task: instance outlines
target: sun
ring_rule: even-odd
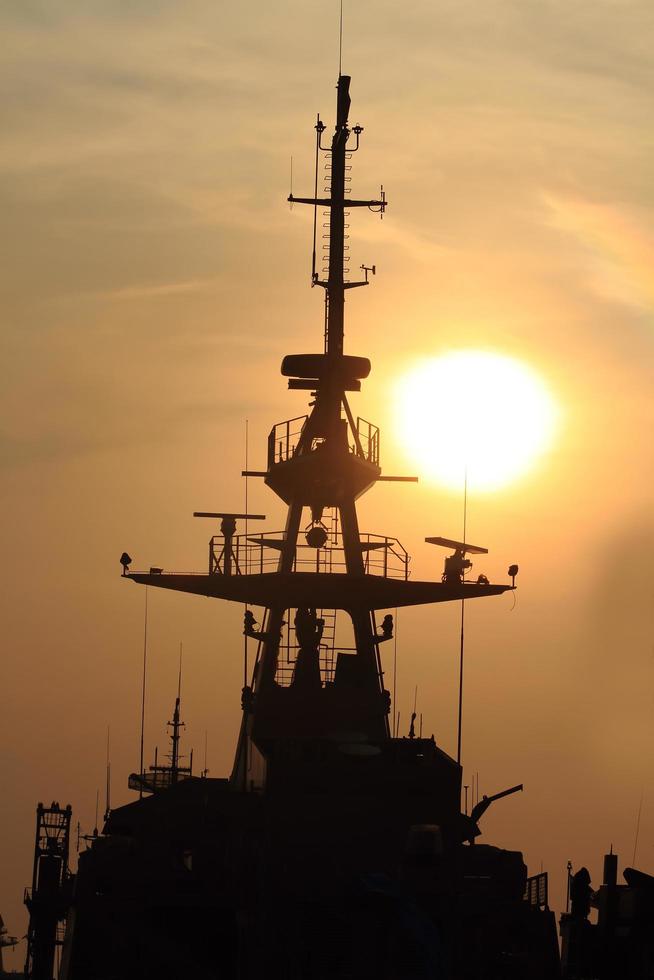
[[[544,381],[525,363],[504,355],[480,350],[461,350],[447,353],[422,363],[402,378],[397,393],[398,435],[414,465],[422,475],[453,489],[462,489],[466,478],[469,490],[492,491],[512,483],[531,469],[552,443],[559,411]]]

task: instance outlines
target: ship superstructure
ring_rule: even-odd
[[[336,120],[331,142],[319,117],[316,126],[316,177],[313,196],[288,198],[315,210],[311,285],[325,292],[323,351],[286,355],[280,369],[290,388],[311,393],[308,414],[273,425],[268,441],[266,469],[254,472],[288,507],[283,531],[251,531],[262,515],[200,511],[195,515],[220,522],[220,532],[210,539],[207,571],[197,574],[130,571],[130,555],[122,554],[123,575],[137,583],[244,603],[244,634],[257,644],[252,672],[242,692],[243,717],[230,779],[199,778],[180,770],[178,756],[162,777],[158,767],[130,777],[143,798],[109,812],[103,832],[80,857],[65,950],[65,980],[120,977],[197,977],[257,980],[264,975],[299,980],[435,977],[471,980],[492,977],[552,978],[558,974],[555,923],[547,907],[545,875],[529,881],[521,853],[475,843],[482,814],[493,801],[523,788],[517,786],[481,800],[469,815],[461,809],[461,766],[428,737],[394,738],[389,726],[390,694],[385,688],[379,647],[392,638],[394,608],[497,595],[515,586],[468,579],[469,555],[486,549],[447,538],[426,539],[451,551],[438,581],[413,580],[407,553],[394,537],[360,532],[356,500],[381,480],[406,479],[382,474],[379,429],[353,414],[348,398],[370,374],[370,360],[344,353],[345,291],[367,286],[371,266],[357,282],[345,275],[347,217],[354,207],[384,213],[387,196],[361,200],[348,193],[352,155],[359,150],[362,127],[349,125],[350,77],[338,78]],[[316,239],[319,223],[328,243],[328,261],[318,269]],[[318,160],[327,157],[328,182],[323,197],[318,196]],[[336,631],[337,617],[351,626],[349,644]],[[179,700],[173,722],[174,737],[179,734]]]
[[[286,526],[281,532],[236,535],[236,520],[253,520],[253,516],[204,512],[195,515],[221,520],[221,535],[211,539],[208,572],[203,575],[127,572],[129,578],[143,584],[239,601],[266,610],[261,614],[247,613],[244,632],[259,643],[251,683],[244,692],[244,717],[232,779],[239,786],[260,790],[264,785],[270,745],[280,738],[326,738],[345,731],[371,741],[388,740],[390,700],[384,688],[379,646],[393,634],[391,613],[378,625],[377,612],[398,607],[500,594],[513,586],[465,580],[466,550],[480,550],[464,543],[432,538],[455,548],[441,581],[417,581],[410,578],[408,554],[393,536],[360,533],[355,501],[379,481],[399,478],[382,475],[379,428],[353,415],[348,398],[370,374],[370,360],[344,353],[344,315],[346,290],[368,286],[368,273],[358,282],[345,277],[347,217],[354,208],[383,213],[388,204],[383,189],[377,199],[357,199],[348,194],[352,158],[359,148],[363,127],[349,125],[350,77],[341,75],[338,80],[336,122],[331,143],[325,144],[325,126],[319,117],[316,127],[316,177],[314,197],[289,197],[289,201],[314,208],[314,224],[328,229],[328,261],[322,274],[316,267],[316,243],[314,234],[312,285],[325,290],[324,349],[319,353],[287,354],[280,369],[290,388],[310,391],[312,400],[309,414],[273,425],[267,442],[267,470],[256,473],[287,506]],[[333,650],[334,622],[339,613],[351,620],[353,640],[350,650]],[[327,156],[327,196],[317,197],[319,155]]]

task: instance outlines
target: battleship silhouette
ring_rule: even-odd
[[[102,832],[93,835],[73,877],[68,870],[69,810],[39,808],[26,976],[51,979],[56,945],[63,944],[61,974],[64,980],[109,980],[115,978],[206,978],[316,980],[331,978],[547,979],[562,976],[555,919],[548,905],[546,873],[529,877],[521,853],[479,842],[481,817],[492,803],[522,789],[518,785],[479,800],[468,813],[461,810],[462,768],[433,739],[390,730],[391,697],[384,685],[380,648],[393,637],[394,608],[495,596],[514,588],[517,565],[509,568],[510,583],[491,583],[485,575],[469,580],[470,554],[485,553],[484,548],[441,536],[425,540],[448,551],[442,576],[433,582],[410,578],[408,555],[396,537],[360,532],[356,500],[381,481],[413,479],[382,474],[379,428],[352,413],[348,398],[370,374],[370,360],[344,353],[345,290],[367,287],[376,267],[363,267],[359,281],[347,276],[346,233],[349,213],[356,208],[384,214],[387,204],[383,188],[375,199],[357,199],[349,191],[352,155],[360,149],[363,127],[349,125],[350,77],[339,75],[334,135],[328,140],[320,116],[316,124],[314,195],[288,199],[313,209],[312,286],[324,290],[324,338],[321,352],[288,354],[280,366],[289,388],[311,394],[308,414],[274,424],[268,439],[266,469],[243,474],[260,479],[288,508],[283,531],[251,531],[263,515],[197,511],[195,516],[219,523],[209,543],[208,566],[204,573],[178,574],[159,568],[132,572],[128,553],[121,557],[124,578],[147,586],[203,595],[245,604],[243,633],[256,644],[256,656],[242,692],[242,722],[230,778],[208,778],[180,765],[180,698],[175,705],[170,759],[129,776],[140,799],[108,812]],[[613,964],[626,962],[626,954],[606,938],[622,914],[612,864],[600,903],[604,939],[589,925],[590,886],[575,878],[571,908],[562,919],[565,977],[603,976],[598,949],[610,947]],[[327,187],[319,197],[319,163],[326,159]],[[638,881],[626,887],[651,896],[650,883]],[[318,233],[327,244],[323,261],[317,254]],[[610,976],[646,977],[654,973],[614,972]],[[345,626],[352,639],[348,646],[340,642]],[[58,835],[39,832],[49,822]]]

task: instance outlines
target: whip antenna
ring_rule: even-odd
[[[460,637],[459,689],[458,714],[457,749],[457,763],[461,765],[462,722],[463,686],[464,654],[464,627],[465,599],[462,597],[461,604]],[[467,488],[468,482],[467,463],[464,472],[463,526],[463,542],[466,543],[467,521]],[[463,574],[463,580],[465,580],[465,568]]]
[[[343,0],[340,0],[340,12],[339,35],[339,78],[342,73],[342,53],[343,31]]]
[[[146,691],[147,644],[148,614],[148,587],[146,584],[145,593],[144,624],[143,653],[142,688],[141,719],[140,748],[140,774],[141,778],[139,786],[139,799],[142,799],[143,792],[142,788],[144,773],[144,733],[145,713]]]
[[[638,841],[640,826],[644,792],[642,789],[641,793],[637,817],[635,834],[633,854],[632,860],[632,864],[635,868]]]
[[[106,822],[111,812],[111,774],[110,751],[110,726],[107,726],[106,753],[106,801],[104,819]]]
[[[249,449],[249,419],[245,418],[244,446],[245,462],[245,568],[246,574],[248,571],[248,553],[247,549],[248,533],[248,497]],[[248,686],[248,636],[246,631],[244,631],[244,662],[243,691]],[[244,611],[246,618],[249,608],[247,601],[244,607]],[[292,178],[292,156],[291,158],[291,180]],[[206,758],[205,760],[205,770],[206,768]]]

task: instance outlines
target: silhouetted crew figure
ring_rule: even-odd
[[[585,980],[596,975],[593,966],[593,942],[592,927],[588,920],[591,904],[591,878],[587,869],[583,866],[572,878],[570,889],[572,929],[570,936],[566,976],[578,980]]]
[[[320,690],[322,686],[319,661],[319,647],[324,627],[324,620],[317,617],[315,608],[301,607],[297,609],[294,622],[296,637],[299,649],[293,677],[292,686],[296,688],[300,687],[306,690]]]
[[[251,611],[246,609],[244,613],[244,622],[243,635],[256,639],[265,640],[269,638],[270,634],[259,628],[259,625]],[[286,621],[282,619],[281,626],[286,625]]]
[[[377,634],[374,641],[378,643],[384,642],[393,638],[393,617],[391,614],[387,614],[384,618],[381,625],[377,630]]]
[[[446,557],[443,576],[443,581],[449,584],[459,584],[463,581],[465,572],[472,568],[472,562],[465,557],[465,550],[459,548],[450,556]]]
[[[591,879],[588,871],[584,866],[572,877],[571,890],[571,914],[574,919],[587,919],[590,912],[591,898]]]
[[[258,625],[254,615],[250,610],[246,609],[244,613],[244,627],[243,631],[244,635],[254,637],[258,635],[256,631]]]

